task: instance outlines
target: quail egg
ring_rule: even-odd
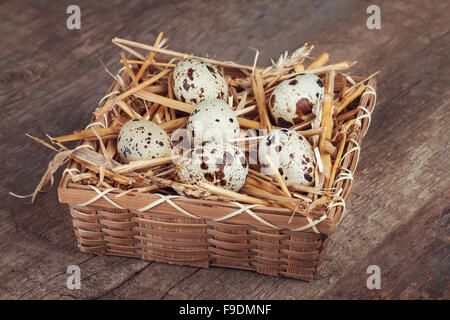
[[[240,128],[235,112],[231,109],[229,105],[223,101],[218,99],[208,99],[198,104],[196,108],[192,112],[188,120],[186,128],[189,134],[194,138],[194,145],[207,141],[216,141],[233,139],[238,137]]]
[[[296,131],[287,129],[277,129],[271,131],[268,135],[261,140],[258,150],[258,156],[263,174],[273,175],[273,171],[269,166],[266,159],[266,155],[268,155],[276,167],[286,183],[310,186],[313,184],[315,161],[314,153],[312,148],[306,138]]]
[[[195,105],[207,99],[215,98],[227,101],[228,97],[228,86],[226,81],[220,70],[215,66],[199,59],[188,58],[178,62],[173,71],[173,87],[175,96],[180,101]]]
[[[312,112],[318,116],[317,111],[321,106],[324,93],[324,85],[321,79],[317,75],[305,73],[283,81],[275,88],[269,100],[270,111],[277,125],[283,127],[290,127],[302,121],[302,116],[306,115]]]
[[[171,154],[172,147],[170,139],[166,132],[158,125],[150,121],[143,119],[134,119],[125,123],[121,129],[117,141],[117,149],[123,163],[128,163],[132,161],[156,158],[170,156]]]
[[[248,173],[248,162],[243,152],[232,144],[222,141],[220,142],[206,142],[196,146],[185,154],[181,161],[176,164],[174,174],[176,181],[188,184],[194,184],[198,182],[204,182],[225,188],[234,191],[239,191],[245,183],[246,177]]]

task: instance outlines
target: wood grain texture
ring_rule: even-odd
[[[234,299],[317,299],[321,298],[382,299],[449,299],[449,260],[450,154],[448,118],[450,114],[449,58],[450,42],[449,2],[443,1],[381,2],[381,30],[368,30],[366,9],[373,1],[344,0],[340,1],[210,1],[207,6],[201,1],[77,1],[82,13],[81,30],[71,31],[66,28],[66,4],[62,2],[5,0],[0,5],[0,22],[2,57],[0,61],[0,138],[1,183],[0,190],[0,299]],[[347,205],[347,214],[328,245],[328,252],[317,280],[309,283],[283,278],[274,278],[243,271],[219,268],[199,269],[117,257],[92,256],[78,251],[67,206],[58,203],[56,190],[41,194],[34,205],[8,196],[7,192],[30,193],[38,182],[53,153],[24,136],[25,132],[41,137],[46,133],[54,136],[66,134],[86,125],[101,96],[112,82],[99,63],[98,54],[113,72],[119,68],[119,50],[109,42],[115,36],[152,44],[159,31],[164,31],[170,38],[170,48],[251,64],[254,53],[249,47],[261,49],[259,64],[266,65],[284,49],[293,50],[307,40],[315,44],[315,56],[324,51],[331,53],[331,61],[359,60],[351,73],[362,75],[381,70],[378,77],[379,97],[370,128],[365,140],[353,190]],[[66,289],[67,265],[79,265],[82,273],[82,290]],[[366,289],[366,267],[373,264],[381,267],[381,290]]]

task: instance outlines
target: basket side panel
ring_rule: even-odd
[[[134,238],[137,232],[133,229],[136,224],[134,221],[135,214],[128,211],[129,210],[113,209],[98,210],[100,218],[101,229],[104,234],[104,238],[106,245],[106,254],[133,257],[139,257],[136,248],[137,240]]]
[[[134,211],[136,215],[134,231],[137,233],[135,237],[137,241],[137,251],[143,259],[154,261],[180,265],[186,265],[198,267],[209,267],[210,253],[208,249],[208,235],[207,231],[208,227],[204,219],[196,219],[185,217],[180,217],[167,214],[159,213],[138,212]]]
[[[284,231],[284,234],[288,235],[288,238],[281,241],[282,246],[281,253],[283,254],[280,260],[284,263],[284,270],[280,273],[284,276],[309,281],[313,279],[320,265],[324,238],[324,235],[319,233],[311,234],[312,233]]]
[[[208,220],[207,222],[210,228],[208,229],[209,237],[208,241],[211,254],[211,265],[217,266],[250,270],[255,270],[250,263],[251,256],[254,254],[251,250],[252,246],[251,242],[251,236],[249,233],[249,226],[245,225],[233,224]]]
[[[78,245],[81,251],[90,253],[103,254],[106,252],[106,243],[104,238],[104,234],[101,230],[100,218],[97,210],[92,207],[87,207],[69,206],[69,210],[72,218],[72,223],[74,228],[74,232],[77,239]]]
[[[252,258],[252,263],[255,267],[257,272],[268,275],[276,276],[280,275],[280,271],[283,271],[283,263],[281,260],[281,240],[285,238],[285,236],[280,234],[279,230],[264,228],[258,228],[249,231],[255,237],[250,241],[255,247],[251,249],[255,254]]]
[[[104,254],[131,257],[171,264],[184,265],[207,268],[213,266],[250,270],[266,275],[287,277],[309,281],[313,279],[320,265],[327,240],[326,235],[306,232],[294,232],[286,230],[275,230],[268,228],[255,228],[254,226],[219,222],[207,219],[196,219],[163,213],[147,212],[140,212],[132,210],[108,209],[89,206],[85,207],[69,206],[79,247],[81,251],[100,255]]]

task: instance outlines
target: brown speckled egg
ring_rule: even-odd
[[[158,125],[150,121],[143,119],[134,119],[125,123],[120,131],[117,141],[117,149],[123,163],[128,163],[132,161],[150,159],[169,156],[171,155],[172,145],[169,137],[165,131]]]
[[[191,114],[188,120],[186,129],[194,139],[194,144],[198,144],[207,141],[214,141],[227,140],[239,137],[239,124],[235,113],[228,104],[221,100],[217,99],[208,99],[198,104]]]
[[[226,81],[220,70],[215,66],[199,59],[188,58],[178,62],[173,71],[173,87],[176,98],[180,101],[195,105],[205,100],[215,98],[227,101],[228,97],[228,86]]]
[[[248,164],[243,152],[232,144],[225,142],[207,142],[200,145],[198,145],[188,152],[176,166],[174,172],[175,180],[187,184],[195,184],[198,182],[203,182],[222,187],[229,190],[238,191],[242,188],[245,183],[246,177],[248,173]]]
[[[270,111],[277,125],[284,127],[290,127],[302,121],[302,116],[306,115],[312,112],[316,114],[315,110],[321,106],[324,93],[324,85],[320,78],[313,74],[304,73],[283,81],[275,88],[269,100]]]
[[[266,159],[266,154],[268,154],[273,163],[277,167],[279,172],[286,183],[310,186],[313,185],[314,170],[315,164],[315,159],[313,150],[306,138],[296,131],[285,129],[277,129],[271,131],[265,138],[260,141],[258,152],[258,156],[262,169],[262,174],[273,175],[273,171],[269,166]]]

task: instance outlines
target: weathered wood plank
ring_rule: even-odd
[[[382,30],[367,30],[365,10],[371,1],[280,2],[266,1],[215,1],[205,6],[200,0],[174,4],[166,1],[142,2],[137,0],[100,2],[78,1],[82,11],[82,27],[80,31],[68,31],[65,26],[65,3],[44,1],[9,1],[0,3],[0,29],[4,35],[0,40],[3,53],[0,62],[0,135],[2,142],[0,153],[2,183],[0,187],[0,299],[58,298],[215,299],[391,298],[449,298],[448,259],[448,215],[450,206],[449,181],[450,155],[448,118],[450,114],[450,77],[448,72],[450,41],[449,3],[442,1],[382,2],[381,6]],[[277,58],[281,49],[293,50],[306,40],[316,44],[315,55],[327,50],[331,55],[331,61],[359,60],[351,74],[367,74],[379,69],[379,98],[370,129],[364,141],[360,162],[346,217],[331,239],[319,279],[310,283],[288,279],[267,277],[250,272],[219,268],[201,269],[168,265],[124,258],[92,256],[78,251],[67,207],[58,203],[56,190],[40,195],[35,206],[8,196],[7,191],[21,193],[32,192],[53,153],[26,138],[24,132],[39,136],[64,134],[85,127],[98,101],[111,82],[94,54],[100,55],[110,69],[115,72],[119,66],[119,50],[109,42],[115,36],[151,43],[161,29],[169,36],[171,48],[251,64],[254,53],[249,46],[261,49],[260,64],[268,64],[271,57]],[[66,289],[66,267],[72,264],[79,265],[82,271],[82,290]],[[368,290],[366,268],[372,264],[380,265],[382,275],[382,290]]]

